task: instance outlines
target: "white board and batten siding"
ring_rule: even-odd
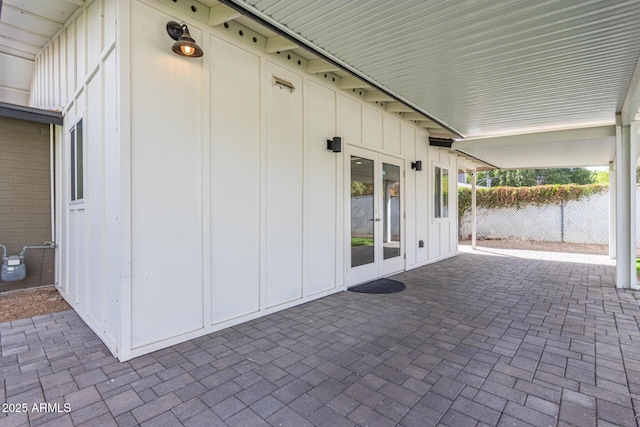
[[[114,2],[95,0],[79,13],[38,60],[33,103],[44,106],[60,103],[65,112],[66,127],[58,131],[58,194],[58,225],[60,252],[59,285],[67,299],[122,361],[344,289],[349,228],[344,215],[347,154],[326,151],[326,140],[340,135],[344,147],[355,145],[403,159],[406,172],[404,191],[406,270],[455,254],[455,216],[448,221],[433,221],[432,163],[447,164],[454,178],[456,158],[443,150],[428,147],[428,135],[417,126],[343,91],[320,75],[307,75],[293,64],[234,39],[221,28],[210,28],[154,0],[130,0],[124,12],[109,9]],[[69,204],[69,128],[81,117],[85,126],[86,198],[82,204]],[[172,42],[165,29],[168,20],[187,21],[191,34],[206,52],[200,59],[178,57],[169,50]],[[116,33],[127,35],[123,42],[132,53],[130,61],[114,47]],[[122,133],[117,119],[124,113],[118,109],[130,110],[130,132]],[[130,18],[130,27],[116,31],[115,16]],[[130,191],[131,211],[123,207],[123,187]],[[123,86],[131,103],[121,104],[112,94],[123,94]],[[410,163],[422,159],[423,172],[412,171]],[[130,238],[131,258],[121,257]],[[57,58],[59,71],[51,72],[51,58]],[[449,206],[453,214],[455,183],[454,179]],[[290,82],[293,88],[277,83],[274,77]],[[425,248],[418,248],[418,240],[424,240]]]
[[[118,301],[119,289],[119,243],[116,237],[119,233],[119,206],[120,161],[116,90],[119,86],[116,65],[116,2],[105,0],[95,0],[78,11],[36,58],[34,79],[31,85],[31,105],[41,108],[63,110],[65,125],[56,129],[56,238],[57,244],[56,285],[63,296],[113,352],[117,352],[117,341],[120,326]],[[70,131],[81,118],[83,125],[84,200],[72,203],[70,193]]]
[[[395,117],[337,89],[316,76],[310,76],[247,45],[242,44],[220,31],[195,22],[188,22],[192,34],[206,52],[202,59],[185,59],[170,53],[170,40],[160,35],[167,21],[186,19],[152,0],[132,2],[132,51],[141,52],[132,62],[132,266],[132,357],[334,292],[344,290],[344,244],[346,236],[343,214],[344,153],[326,151],[326,139],[341,135],[345,141],[415,160],[416,144],[423,146],[426,164],[428,135]],[[292,83],[293,89],[275,83],[274,76]],[[167,108],[160,97],[167,99],[180,108]],[[148,153],[153,153],[155,165],[148,165]],[[415,222],[416,215],[408,215],[407,223]],[[407,184],[409,191],[415,191],[416,183]],[[420,212],[428,225],[428,211]],[[411,238],[407,246],[415,246],[415,239]],[[428,260],[415,258],[414,264]]]

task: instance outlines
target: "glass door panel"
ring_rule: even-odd
[[[355,267],[368,264],[375,262],[375,203],[374,199],[375,191],[374,172],[375,164],[373,160],[368,159],[352,155],[350,168],[351,174],[351,267]]]
[[[345,177],[350,177],[345,183],[345,205],[350,211],[345,217],[348,229],[346,234],[347,266],[346,284],[350,286],[393,274],[404,270],[404,242],[402,236],[404,232],[403,201],[401,197],[401,188],[403,176],[403,160],[390,156],[357,147],[349,147],[349,155],[345,157]]]
[[[387,259],[401,256],[401,198],[400,175],[400,166],[383,163],[382,172],[382,199],[383,203],[382,210],[383,232],[383,259]]]

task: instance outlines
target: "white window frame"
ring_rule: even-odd
[[[451,178],[450,167],[434,163],[432,170],[433,183],[432,187],[433,191],[433,220],[436,222],[441,222],[450,221],[451,217],[450,189],[450,182]],[[447,183],[449,186],[447,189],[446,212],[446,216],[443,216],[444,203],[445,199],[444,195],[443,176],[442,171],[446,171],[448,178]],[[439,182],[436,178],[438,168],[440,170],[439,189],[439,195],[435,185]],[[439,212],[437,211],[439,206]]]
[[[69,157],[70,203],[75,204],[84,203],[86,196],[86,173],[85,169],[86,162],[85,158],[86,146],[84,134],[84,126],[83,119],[79,118],[69,131]],[[78,150],[79,146],[80,152]]]

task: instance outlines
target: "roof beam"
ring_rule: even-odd
[[[365,100],[369,102],[389,102],[394,101],[394,99],[388,95],[384,93],[377,90],[372,90],[374,91],[368,91],[365,96]]]
[[[315,74],[329,72],[335,72],[340,70],[340,68],[322,59],[313,59],[308,62],[307,71],[308,73]]]
[[[209,26],[216,26],[237,18],[241,16],[241,14],[235,10],[223,4],[217,4],[219,5],[212,6],[209,11],[208,22]]]
[[[349,77],[345,77],[341,78],[340,83],[340,88],[343,89],[351,89],[368,88],[371,86],[370,85],[357,78],[352,76],[347,76]]]
[[[287,39],[281,36],[274,36],[267,39],[265,50],[266,53],[272,53],[290,50],[300,47],[296,44]]]
[[[425,122],[432,126],[437,126],[434,122],[430,120],[421,114],[414,112],[405,112],[403,115],[403,119],[407,120],[411,120],[421,122]],[[421,124],[422,126],[426,126],[425,124]]]
[[[390,102],[386,104],[386,111],[389,112],[402,112],[406,113],[413,112],[415,111],[411,108],[401,103],[397,102]]]

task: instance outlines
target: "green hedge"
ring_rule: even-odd
[[[509,187],[477,188],[477,195],[476,199],[477,207],[490,208],[502,208],[515,207],[519,209],[529,204],[539,205],[552,204],[558,204],[562,201],[578,200],[583,197],[602,192],[608,189],[608,185],[594,184],[585,185],[567,184],[562,185],[545,185],[529,187]],[[462,218],[465,213],[471,210],[471,188],[461,187],[458,190],[458,202],[459,218]]]

